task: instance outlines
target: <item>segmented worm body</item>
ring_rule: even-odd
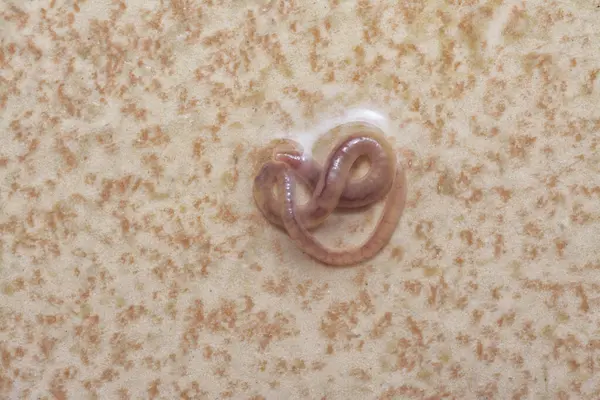
[[[396,227],[405,207],[407,188],[404,170],[397,162],[395,153],[383,136],[373,132],[363,132],[350,135],[340,140],[328,156],[323,166],[311,158],[305,159],[298,144],[292,143],[274,148],[273,159],[264,164],[255,178],[253,191],[256,204],[268,221],[285,229],[290,237],[305,253],[326,264],[342,266],[359,263],[375,256],[389,241]],[[319,242],[309,230],[317,227],[337,208],[357,208],[369,205],[383,199],[387,194],[387,198],[377,226],[366,241],[359,247],[341,250],[335,250],[327,248]],[[370,162],[370,168],[366,175],[357,179],[351,179],[352,166],[361,156],[366,156]],[[311,189],[310,201],[303,205],[298,205],[296,201],[296,177]],[[273,192],[274,187],[277,191],[277,197]]]

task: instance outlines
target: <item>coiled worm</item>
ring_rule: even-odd
[[[265,163],[255,177],[253,192],[255,203],[267,220],[276,225],[285,229],[292,240],[306,253],[317,260],[329,265],[342,266],[356,264],[374,257],[390,240],[396,228],[405,207],[407,188],[405,173],[390,145],[382,135],[372,129],[367,129],[342,138],[330,153],[323,165],[310,158],[305,158],[298,144],[291,141],[274,149],[273,159]],[[360,246],[342,250],[329,249],[320,243],[309,230],[317,227],[337,208],[355,208],[367,206],[383,199],[387,194],[387,198],[377,225],[367,240]],[[358,179],[351,179],[352,166],[361,156],[366,156],[370,162],[369,170],[366,175]],[[305,205],[298,205],[296,199],[296,178],[300,178],[311,190],[311,197]],[[277,196],[272,192],[275,187]]]

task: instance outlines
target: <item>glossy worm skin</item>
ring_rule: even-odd
[[[359,263],[375,256],[389,241],[403,212],[406,199],[406,180],[403,168],[397,166],[396,157],[389,143],[380,135],[370,132],[351,135],[341,140],[329,155],[323,166],[311,159],[304,159],[300,150],[293,144],[276,148],[273,155],[273,160],[265,163],[255,178],[254,187],[255,202],[267,220],[285,229],[292,240],[306,253],[325,264],[342,266]],[[323,247],[309,231],[323,222],[337,207],[354,208],[366,206],[382,199],[388,195],[381,217],[375,229],[367,240],[361,246],[345,250],[334,250]],[[360,156],[369,157],[370,167],[366,175],[359,179],[351,180],[351,168]],[[299,206],[296,202],[296,177],[300,178],[313,192],[306,205]],[[273,195],[273,187],[278,189],[278,198]]]

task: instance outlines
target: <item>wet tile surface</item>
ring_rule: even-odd
[[[198,1],[189,0],[7,1],[0,8],[0,397],[42,399],[108,398],[113,399],[350,399],[596,399],[600,397],[600,155],[600,7],[591,1],[342,1]],[[370,262],[353,268],[327,268],[304,256],[283,234],[266,223],[251,201],[251,180],[265,158],[261,150],[276,133],[312,127],[327,116],[365,104],[390,115],[394,147],[406,164],[410,188],[408,205],[392,243]],[[319,234],[331,246],[351,245],[366,236],[376,220],[373,213],[335,217]]]

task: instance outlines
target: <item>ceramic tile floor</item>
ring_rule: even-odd
[[[379,1],[71,0],[4,0],[0,12],[0,397],[10,399],[600,399],[600,56],[600,5],[593,1]],[[326,268],[305,256],[282,233],[266,223],[252,202],[251,182],[265,155],[262,150],[277,133],[306,129],[354,107],[372,107],[390,116],[393,146],[406,165],[409,185],[408,206],[390,245],[371,262],[345,269]],[[374,224],[375,210],[362,215],[336,216],[318,236],[334,247],[359,241]]]

